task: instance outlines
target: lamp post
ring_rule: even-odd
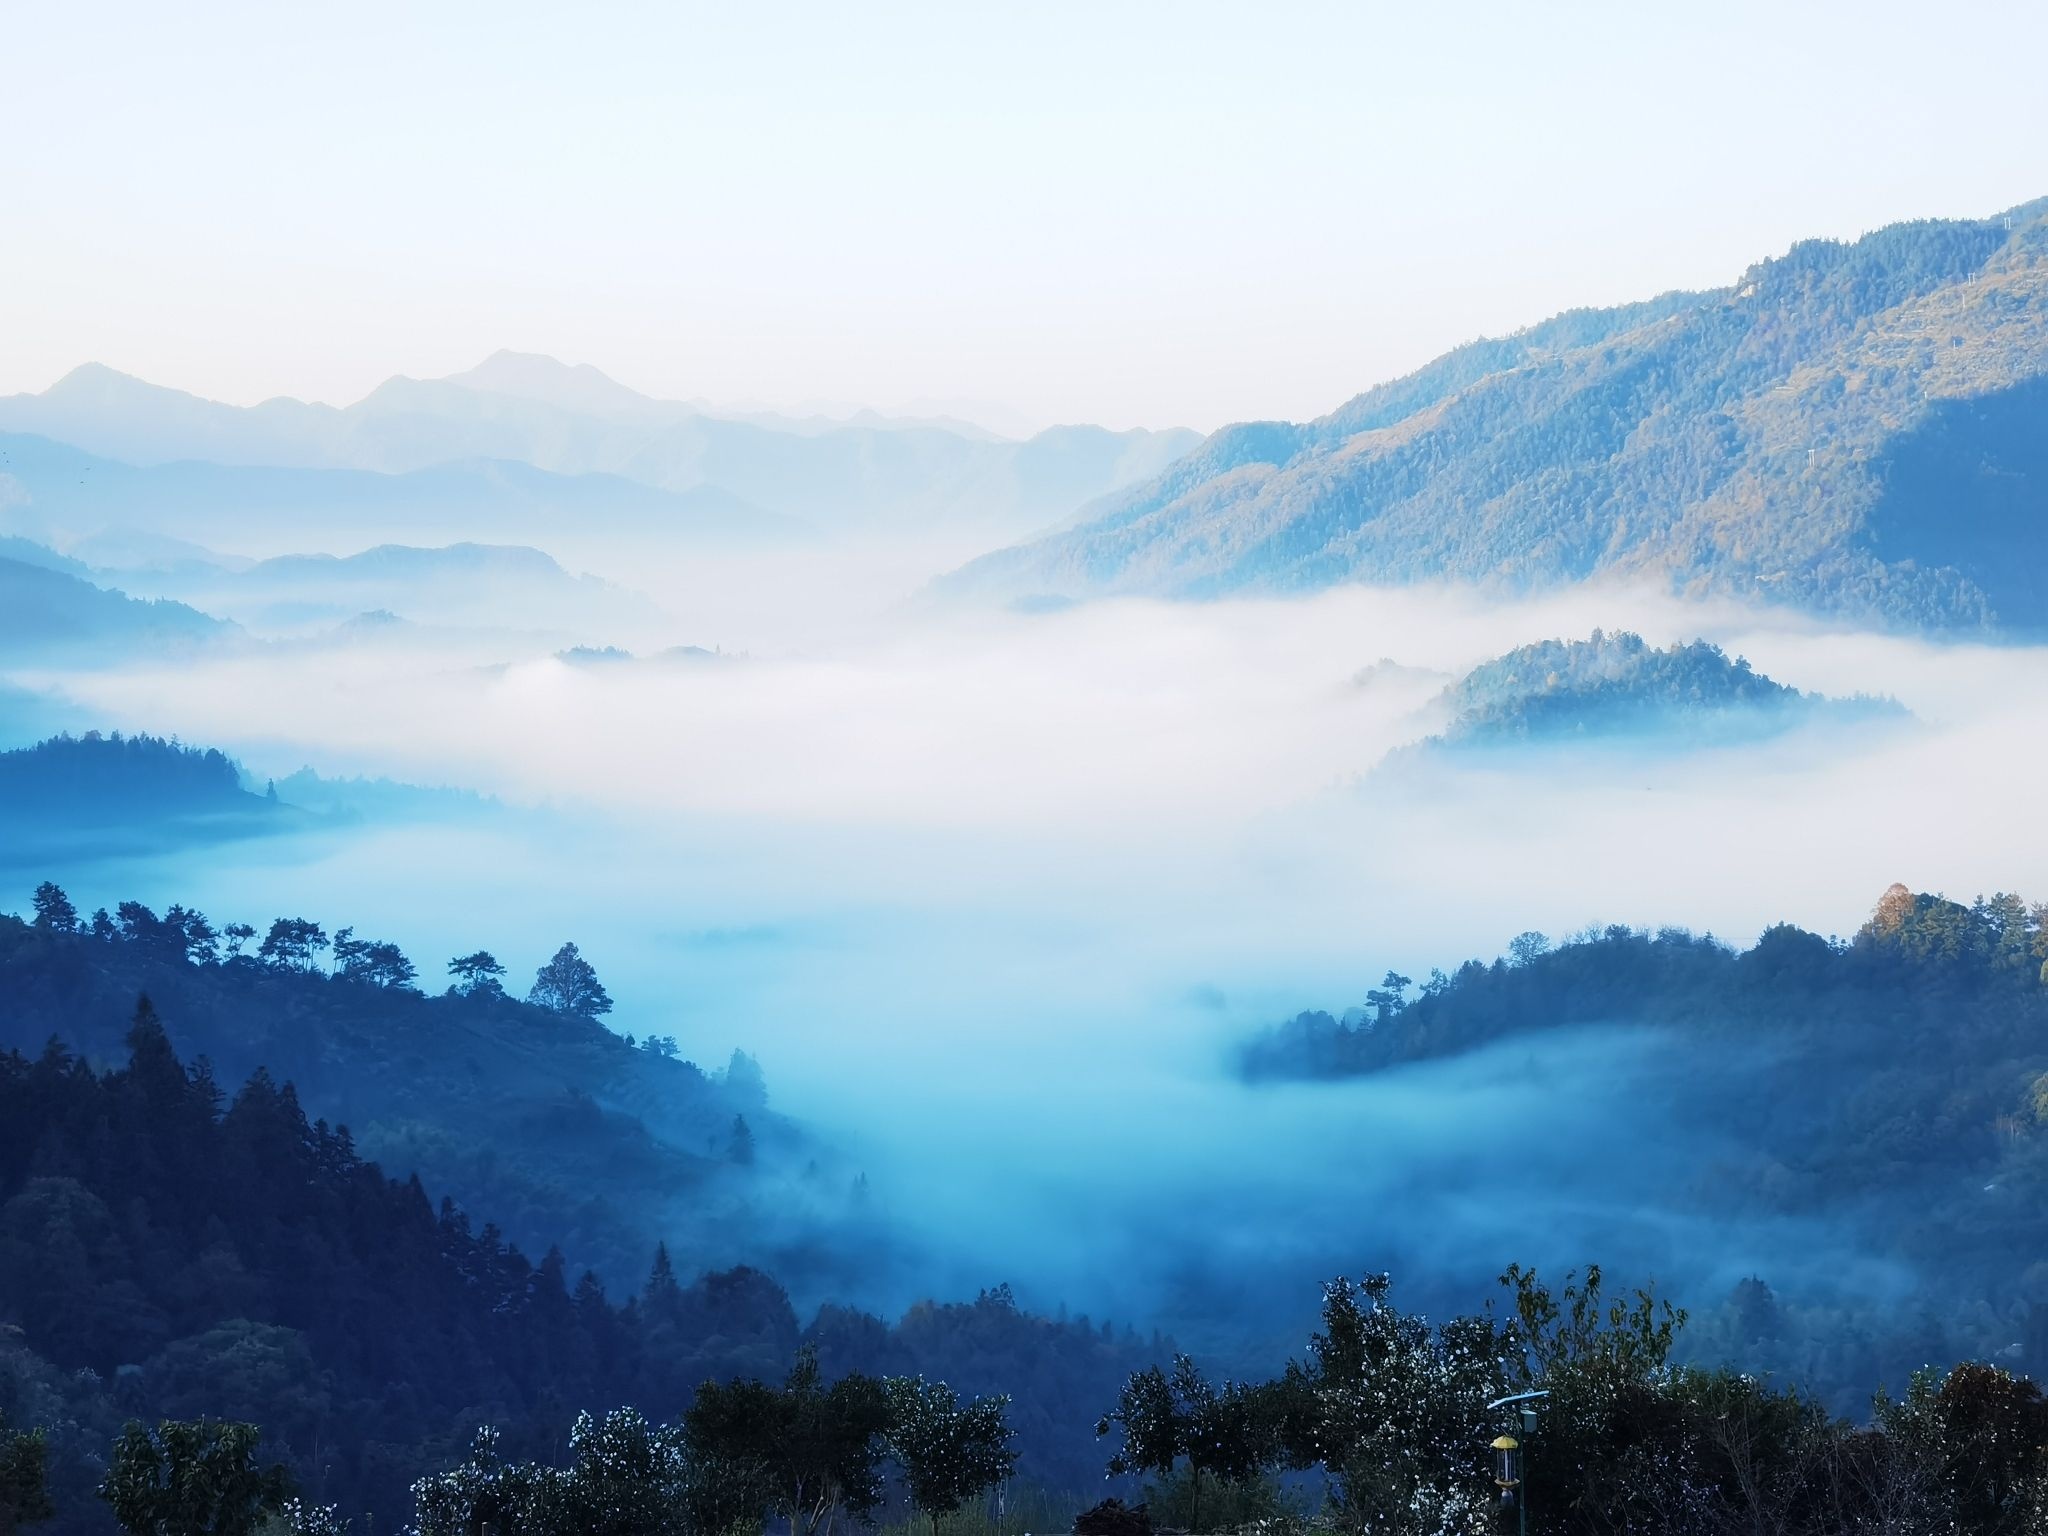
[[[1503,1507],[1512,1504],[1516,1511],[1519,1536],[1527,1536],[1527,1499],[1523,1444],[1515,1435],[1503,1433],[1490,1442],[1495,1456],[1495,1481],[1500,1489]],[[1489,1413],[1508,1408],[1516,1409],[1522,1436],[1532,1435],[1538,1426],[1537,1403],[1548,1396],[1548,1389],[1510,1395],[1487,1404]]]

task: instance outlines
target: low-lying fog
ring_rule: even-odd
[[[615,1028],[671,1034],[707,1065],[740,1044],[762,1060],[774,1105],[817,1126],[867,1169],[881,1204],[919,1240],[858,1299],[886,1306],[1011,1278],[1026,1303],[1167,1320],[1199,1340],[1205,1309],[1175,1298],[1303,1292],[1335,1267],[1419,1267],[1483,1282],[1508,1260],[1610,1259],[1703,1285],[1820,1262],[1806,1233],[1759,1230],[1688,1235],[1645,1213],[1664,1179],[1654,1126],[1673,1062],[1652,1037],[1581,1034],[1349,1086],[1245,1089],[1229,1075],[1228,1046],[1246,1031],[1314,1006],[1341,1012],[1392,966],[1413,977],[1499,952],[1525,928],[1562,936],[1590,923],[1681,924],[1744,942],[1779,918],[1846,935],[1891,880],[1954,894],[2047,885],[2048,823],[2034,815],[2048,650],[1932,644],[1618,589],[1513,604],[1458,591],[1348,589],[1306,600],[1174,605],[1122,601],[1027,615],[899,606],[884,619],[747,637],[744,660],[487,663],[477,644],[429,634],[343,647],[258,647],[177,666],[21,675],[104,725],[222,746],[260,777],[300,767],[472,788],[500,798],[502,814],[231,844],[175,858],[55,872],[85,908],[128,896],[196,904],[220,920],[299,913],[399,941],[431,979],[442,957],[488,946],[524,977],[563,938],[578,941],[616,998]],[[1656,644],[1703,636],[1804,690],[1894,694],[1915,718],[1884,730],[1813,731],[1677,757],[1632,750],[1371,772],[1389,750],[1436,728],[1428,704],[1451,676],[1518,643],[1634,628]],[[712,646],[726,636],[685,621],[671,638]]]

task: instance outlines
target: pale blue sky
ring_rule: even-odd
[[[87,358],[231,401],[284,393],[345,402],[391,373],[450,373],[505,345],[592,363],[654,394],[756,401],[1000,401],[1032,418],[1157,425],[1317,413],[1471,335],[1508,329],[1565,307],[1719,282],[1804,234],[1848,235],[1904,216],[1983,214],[2048,192],[2048,5],[2009,4],[898,5],[60,5],[6,1],[0,26],[0,392],[39,388]]]

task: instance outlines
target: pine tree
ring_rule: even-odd
[[[33,893],[34,927],[47,932],[72,933],[80,927],[77,910],[64,891],[52,882],[46,880],[38,885]]]

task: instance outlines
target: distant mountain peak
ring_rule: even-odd
[[[103,398],[114,393],[146,394],[156,396],[176,396],[186,392],[155,384],[96,361],[89,361],[72,368],[44,391],[44,398]]]
[[[500,349],[470,369],[437,381],[577,411],[595,412],[642,411],[662,406],[662,402],[624,386],[590,364],[569,364],[547,355]]]

